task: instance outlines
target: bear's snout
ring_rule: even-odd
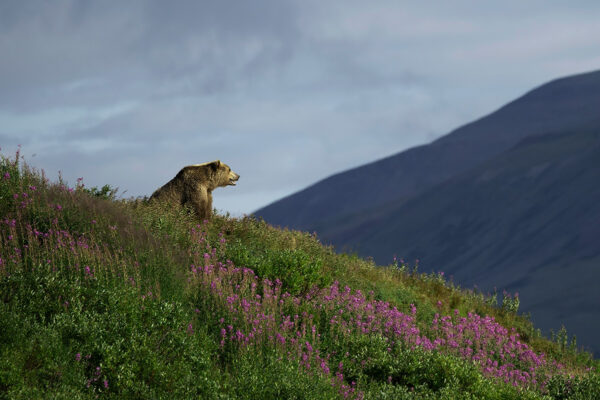
[[[241,176],[233,172],[231,172],[229,178],[229,185],[231,185],[235,186],[237,181],[240,177]]]

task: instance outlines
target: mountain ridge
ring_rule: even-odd
[[[483,290],[493,290],[493,286],[520,291],[524,308],[544,330],[557,330],[562,322],[598,354],[600,345],[593,336],[596,326],[588,320],[600,320],[600,302],[592,296],[595,290],[591,285],[600,279],[600,247],[595,238],[600,237],[600,193],[595,182],[600,181],[600,71],[555,80],[536,88],[492,113],[459,128],[427,145],[420,146],[328,178],[276,204],[257,211],[268,223],[317,232],[322,240],[335,246],[338,251],[356,251],[360,256],[371,257],[379,264],[386,265],[395,256],[409,260],[418,259],[426,270],[440,270],[453,275],[458,283],[466,286],[477,285]],[[371,202],[363,202],[362,206],[340,207],[338,212],[325,213],[326,207],[314,207],[325,200],[330,200],[329,209],[333,209],[338,198],[350,198],[362,176],[371,178],[368,183],[375,187],[380,181],[376,171],[412,163],[414,167],[385,177],[396,192],[380,190]],[[335,186],[337,197],[316,193],[325,184]],[[288,212],[293,218],[280,216],[292,204],[300,211]],[[312,196],[319,201],[307,201],[303,209],[297,202],[310,200]],[[401,176],[412,173],[411,179],[403,180]],[[345,192],[344,186],[356,185]],[[554,299],[556,293],[566,294]]]
[[[417,146],[373,162],[335,174],[258,210],[253,213],[274,224],[308,230],[312,230],[316,222],[324,218],[330,218],[382,204],[392,199],[411,195],[469,168],[510,147],[526,136],[545,133],[550,130],[557,130],[581,121],[581,117],[558,118],[557,110],[561,110],[570,115],[583,108],[586,115],[596,117],[595,111],[600,109],[600,70],[564,78],[557,79],[538,87],[491,113],[472,122],[459,127],[428,144]],[[573,102],[570,98],[555,105],[556,97],[564,98],[565,93],[572,97],[575,90],[579,101]],[[543,118],[532,121],[529,115],[543,109]],[[485,130],[486,135],[473,142],[472,137]],[[524,112],[519,105],[527,100],[527,108]],[[508,122],[499,125],[498,119]],[[385,184],[391,181],[399,185]],[[527,124],[527,129],[522,127],[523,123]],[[513,125],[521,127],[516,130]],[[287,211],[294,210],[294,214]]]

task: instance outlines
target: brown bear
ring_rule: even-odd
[[[217,160],[212,162],[187,166],[181,169],[177,175],[171,180],[152,194],[150,200],[166,201],[174,205],[180,206],[189,205],[201,220],[209,218],[212,212],[212,191],[216,188],[231,185],[235,186],[236,182],[240,176],[232,171],[229,166]]]

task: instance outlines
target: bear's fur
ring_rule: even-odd
[[[233,172],[229,166],[217,160],[212,162],[187,166],[181,169],[177,175],[171,180],[152,194],[150,200],[164,201],[176,206],[190,206],[201,220],[210,218],[212,211],[212,191],[216,188],[231,185],[235,186],[236,182],[239,178],[239,175]]]

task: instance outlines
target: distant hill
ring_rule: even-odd
[[[476,168],[435,186],[410,200],[355,218],[347,218],[335,228],[317,227],[317,232],[326,232],[328,239],[339,246],[350,246],[363,256],[372,255],[379,263],[389,263],[394,253],[408,260],[419,259],[424,269],[441,270],[465,287],[476,285],[487,290],[497,287],[520,292],[523,311],[530,311],[537,327],[558,329],[562,323],[584,343],[598,350],[597,333],[600,328],[600,298],[596,289],[600,279],[600,129],[596,130],[548,135],[526,140],[508,151]]]
[[[317,232],[324,241],[334,244],[336,248],[356,251],[363,256],[372,256],[379,264],[388,264],[395,254],[408,260],[419,259],[424,270],[440,270],[454,276],[455,281],[465,286],[477,285],[484,290],[491,290],[494,286],[520,292],[523,310],[531,312],[537,326],[558,329],[563,322],[569,331],[597,353],[600,349],[595,333],[600,322],[600,298],[594,293],[600,277],[600,142],[600,71],[554,80],[534,90],[485,117],[462,127],[427,145],[416,147],[379,161],[332,176],[310,187],[255,212],[272,224]]]

